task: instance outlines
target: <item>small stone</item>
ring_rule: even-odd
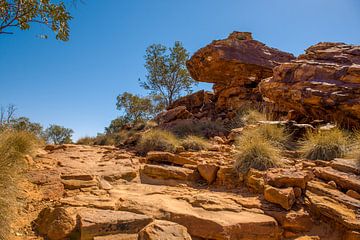
[[[350,190],[347,191],[346,194],[351,197],[356,199],[360,200],[360,194],[359,193],[355,191],[350,189]]]
[[[192,239],[188,232],[187,233],[187,228],[183,226],[173,222],[158,220],[157,220],[147,226],[139,232],[139,235],[138,240],[190,240]]]
[[[295,201],[295,195],[293,189],[294,188],[288,188],[282,189],[276,188],[268,185],[265,187],[264,196],[265,200],[269,201],[270,202],[278,204],[287,210],[290,210]]]
[[[213,183],[215,181],[219,167],[215,165],[211,164],[199,164],[197,168],[200,174],[208,183],[209,184]]]
[[[329,185],[334,188],[336,189],[337,187],[336,183],[334,182],[336,181],[329,181],[328,184]]]

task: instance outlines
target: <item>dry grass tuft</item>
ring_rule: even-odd
[[[143,155],[144,155],[150,151],[160,151],[175,152],[177,147],[179,146],[179,141],[176,137],[175,135],[170,132],[158,129],[152,129],[149,131],[144,133],[141,137],[136,147],[138,152]]]
[[[281,158],[280,149],[274,145],[267,139],[262,135],[253,131],[247,131],[237,140],[236,145],[239,152],[235,156],[236,161],[234,167],[237,172],[242,173],[246,173],[252,168],[259,170],[265,170],[273,167],[277,167],[282,165],[280,160]]]
[[[209,146],[209,144],[207,140],[201,137],[196,136],[192,135],[190,135],[181,140],[181,147],[182,145],[185,149],[186,150],[198,151],[207,149]]]
[[[256,131],[257,132],[271,142],[273,144],[280,147],[284,147],[289,140],[290,139],[290,135],[286,132],[285,128],[282,126],[271,124],[263,124],[259,126],[253,131]]]
[[[301,144],[301,150],[305,158],[312,160],[331,160],[338,157],[344,157],[347,151],[347,144],[348,138],[345,133],[345,132],[338,128],[333,129],[324,131],[312,132],[307,132],[305,139]]]
[[[0,239],[8,239],[10,231],[10,225],[15,217],[16,209],[16,199],[17,191],[16,184],[19,177],[19,173],[24,166],[24,155],[29,154],[33,151],[38,142],[36,138],[33,134],[27,132],[9,131],[0,132],[0,214]]]

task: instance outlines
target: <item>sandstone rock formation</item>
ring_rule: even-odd
[[[245,104],[261,101],[261,95],[259,94],[257,86],[262,79],[273,76],[272,69],[282,63],[288,62],[295,57],[291,54],[287,53],[271,48],[260,42],[252,39],[251,33],[237,32],[233,32],[227,39],[215,41],[195,53],[187,63],[188,70],[193,78],[198,81],[203,82],[214,83],[214,89],[216,100],[216,111],[227,110],[225,111],[234,110]]]
[[[243,176],[234,172],[231,147],[224,145],[213,151],[185,152],[175,154],[163,152],[150,152],[146,158],[137,156],[129,150],[110,147],[63,145],[62,148],[52,149],[37,155],[34,159],[33,169],[28,173],[29,180],[33,181],[40,196],[32,195],[27,199],[29,205],[27,214],[36,217],[35,225],[37,232],[51,239],[61,239],[70,236],[76,239],[112,240],[161,239],[207,239],[223,240],[252,239],[294,239],[301,236],[318,236],[322,239],[335,240],[347,235],[349,239],[356,239],[360,231],[359,218],[360,200],[355,197],[359,192],[358,172],[360,171],[359,165],[351,159],[336,159],[329,162],[307,161],[291,157],[291,166],[261,171],[251,169],[249,173]],[[69,184],[68,180],[76,180],[76,184],[63,188],[61,196],[49,192],[45,181],[38,180],[50,178],[51,186],[57,186],[56,182],[64,186]],[[18,239],[40,239],[32,235]],[[83,184],[89,181],[97,183],[90,186]],[[335,187],[327,183],[334,180]]]
[[[334,121],[348,125],[357,125],[360,118],[360,47],[341,43],[323,43],[325,42],[314,45],[307,49],[305,54],[301,55],[295,60],[280,65],[274,68],[274,75],[260,83],[260,91],[266,100],[277,105],[279,109],[284,111],[295,110],[298,114],[298,120],[306,118],[308,121],[314,119],[321,119],[329,121]]]

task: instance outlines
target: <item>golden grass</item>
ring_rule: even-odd
[[[257,132],[268,140],[275,145],[280,147],[284,147],[289,140],[290,139],[290,135],[286,132],[285,128],[282,126],[271,124],[261,124],[261,125],[257,127],[254,131]]]
[[[265,170],[273,167],[277,167],[281,166],[281,158],[280,149],[272,143],[266,138],[258,132],[250,131],[246,131],[236,142],[236,147],[239,152],[235,156],[235,163],[234,167],[237,172],[242,173],[246,173],[252,168],[259,170]]]
[[[198,151],[207,149],[209,146],[209,144],[207,140],[201,137],[196,136],[192,135],[190,135],[181,140],[181,147],[182,145],[185,149],[186,150]]]
[[[338,157],[344,157],[347,152],[347,146],[348,138],[345,132],[338,128],[333,129],[314,132],[308,132],[305,137],[305,141],[302,141],[300,149],[304,157],[311,160],[331,160]]]
[[[140,139],[136,146],[137,150],[139,153],[144,155],[150,151],[160,151],[175,152],[177,147],[179,146],[179,141],[176,137],[175,135],[170,132],[164,130],[158,129],[152,129],[147,132],[143,133],[143,134]]]
[[[0,214],[0,239],[8,239],[10,231],[10,225],[16,216],[16,199],[17,191],[16,184],[19,177],[19,173],[24,165],[24,155],[31,153],[37,144],[37,138],[32,134],[27,132],[9,131],[0,132]]]

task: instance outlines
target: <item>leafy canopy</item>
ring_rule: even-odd
[[[141,86],[145,89],[150,91],[153,96],[158,96],[162,104],[165,108],[172,104],[183,92],[187,93],[191,92],[191,87],[196,83],[190,76],[186,67],[186,62],[189,58],[189,54],[180,41],[176,41],[173,47],[169,48],[160,44],[154,44],[149,46],[146,51],[145,59],[146,61],[145,66],[148,72],[146,77],[146,81],[140,81]]]
[[[46,25],[56,34],[56,39],[66,41],[69,39],[69,22],[72,18],[67,10],[63,1],[37,0],[0,0],[0,34],[12,34],[15,27],[22,30],[26,30],[30,29],[30,24],[35,23]]]
[[[50,125],[50,127],[45,130],[44,135],[44,136],[47,141],[48,142],[56,144],[63,144],[70,143],[72,142],[71,138],[74,130],[57,125]]]
[[[120,121],[134,123],[142,122],[151,118],[151,117],[154,113],[155,109],[152,102],[151,98],[147,97],[142,97],[127,92],[123,92],[125,93],[119,95],[117,98],[117,103],[116,105],[118,110],[122,110],[124,111],[124,115],[122,120]]]

